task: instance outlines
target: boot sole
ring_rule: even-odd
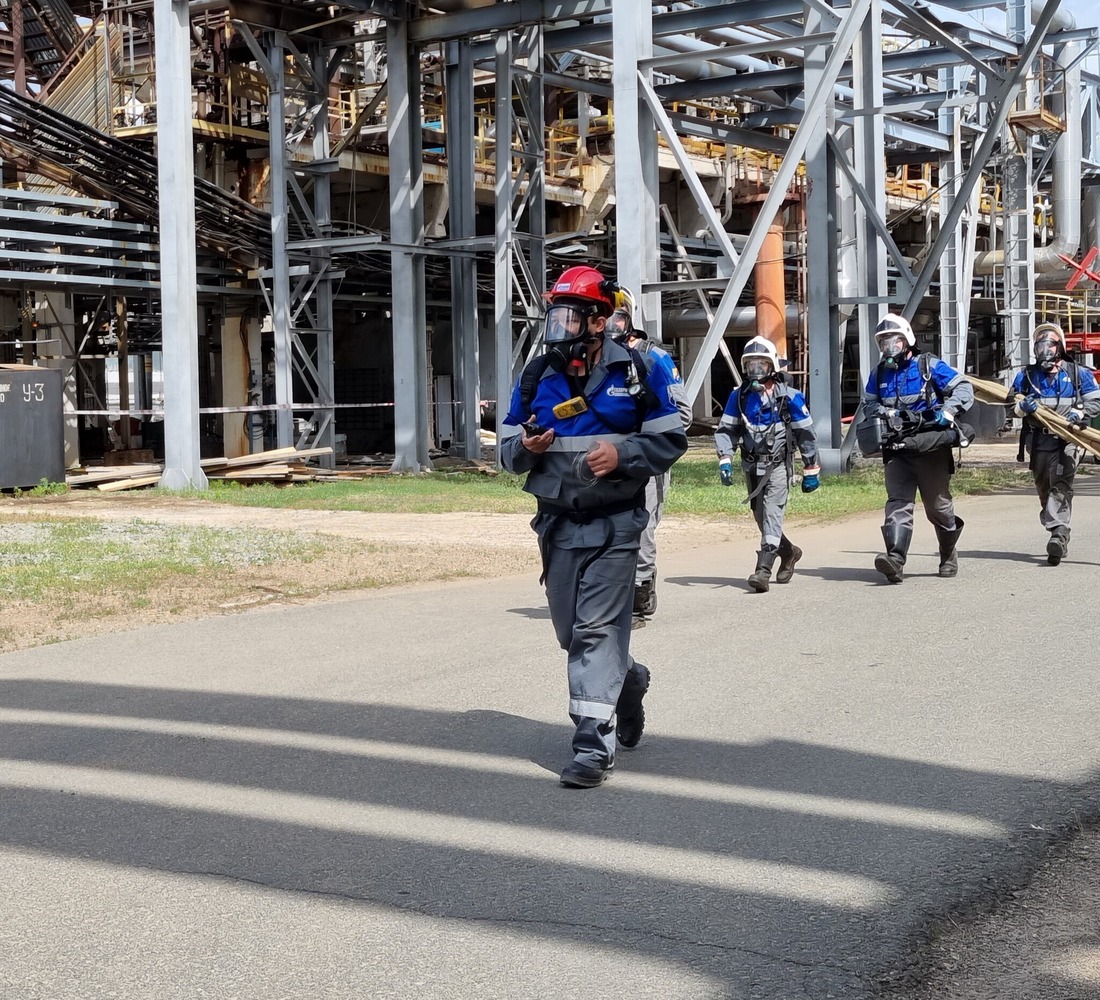
[[[875,558],[874,566],[876,570],[886,577],[890,583],[900,583],[903,579],[903,574],[887,556],[880,555]]]
[[[768,592],[770,587],[769,582],[765,581],[754,580],[750,578],[748,581],[749,585],[755,592],[762,593]]]
[[[598,787],[613,776],[613,767],[590,776],[563,771],[559,779],[560,785],[564,787],[583,789]]]
[[[1049,565],[1058,566],[1063,557],[1061,545],[1059,542],[1053,540],[1048,543],[1046,548],[1047,554],[1047,561]]]

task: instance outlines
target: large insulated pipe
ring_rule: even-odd
[[[783,243],[783,227],[779,224],[774,224],[769,227],[754,268],[755,333],[773,342],[780,357],[787,357],[785,310],[785,285]]]
[[[704,337],[709,329],[709,318],[703,308],[667,309],[662,314],[662,321],[666,339]],[[726,329],[726,335],[735,334],[749,336],[755,335],[757,331],[757,309],[753,306],[739,306],[734,310]],[[788,303],[783,309],[783,335],[796,336],[799,330],[800,316],[798,305]]]
[[[1051,194],[1055,231],[1054,239],[1047,245],[1034,250],[1034,268],[1036,275],[1066,269],[1058,254],[1074,256],[1080,248],[1082,207],[1082,178],[1081,71],[1079,65],[1074,65],[1080,53],[1080,42],[1067,42],[1057,51],[1056,62],[1065,74],[1063,115],[1067,129],[1055,143],[1052,161],[1052,187]],[[975,258],[975,274],[988,274],[1004,266],[1004,250],[1000,249],[978,253]],[[1076,26],[1071,14],[1061,9],[1051,22],[1051,29],[1068,30]],[[1032,6],[1032,18],[1036,17],[1041,8]]]

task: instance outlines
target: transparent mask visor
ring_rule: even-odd
[[[884,333],[875,338],[881,354],[885,357],[890,358],[898,358],[904,354],[908,346],[906,339],[902,335],[894,333]]]
[[[1041,363],[1053,361],[1059,357],[1060,349],[1060,345],[1057,339],[1052,337],[1042,338],[1035,342],[1034,351],[1036,361]]]
[[[758,380],[766,379],[774,373],[773,365],[767,358],[750,358],[743,361],[743,365],[744,375],[748,378]]]
[[[547,343],[558,343],[570,341],[587,335],[587,318],[584,312],[575,306],[558,304],[550,306],[546,313],[544,338]]]
[[[612,338],[616,340],[621,340],[628,336],[633,330],[632,324],[629,316],[624,312],[620,311],[616,311],[611,317],[608,323],[608,330]]]

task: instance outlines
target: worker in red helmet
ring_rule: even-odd
[[[572,743],[573,759],[561,772],[560,782],[569,788],[592,788],[604,783],[615,765],[616,743],[630,749],[640,741],[645,723],[643,700],[650,683],[650,670],[630,657],[631,617],[639,538],[647,522],[645,487],[650,478],[663,474],[686,451],[687,441],[666,370],[606,336],[608,320],[614,310],[617,285],[592,267],[580,266],[565,271],[546,294],[545,352],[527,365],[513,390],[499,445],[500,464],[511,472],[527,474],[524,490],[536,496],[539,510],[532,524],[539,540],[548,604],[558,642],[567,653],[570,715],[575,727]]]

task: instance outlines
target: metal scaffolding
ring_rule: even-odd
[[[35,121],[35,100],[0,91],[5,184],[54,188],[51,214],[66,213],[69,190],[105,201],[120,225],[154,225],[150,146],[174,101],[190,126],[198,168],[196,222],[198,244],[220,256],[221,274],[197,277],[199,337],[217,338],[216,319],[241,314],[252,324],[248,367],[263,374],[265,397],[253,407],[272,444],[335,447],[338,435],[391,457],[394,472],[431,469],[433,454],[481,455],[481,427],[500,421],[517,370],[539,347],[542,295],[556,271],[582,259],[615,274],[639,296],[646,326],[680,353],[688,390],[704,423],[722,403],[721,386],[737,380],[727,341],[759,330],[752,289],[768,267],[778,269],[788,297],[782,318],[796,380],[808,391],[829,464],[844,466],[843,424],[872,365],[874,325],[888,308],[911,316],[924,348],[938,350],[950,363],[993,378],[1020,361],[1037,309],[1059,308],[1070,332],[1092,329],[1096,293],[1083,289],[1049,304],[1085,234],[1100,232],[1095,199],[1082,198],[1083,182],[1100,174],[1097,137],[1099,79],[1083,68],[1097,46],[1097,29],[1076,27],[1055,1],[1010,0],[1006,14],[976,0],[949,0],[950,22],[914,0],[855,0],[842,6],[798,0],[703,0],[673,5],[604,0],[554,0],[298,3],[251,0],[169,5],[194,17],[188,45],[197,83],[172,89],[142,59],[165,44],[137,1],[118,0],[107,9],[71,2],[74,16],[99,18],[36,69],[48,109]],[[50,254],[61,228],[5,200],[9,296],[20,303],[42,282],[75,289],[93,267],[158,296],[156,234],[144,235],[135,254]],[[112,107],[128,117],[112,137],[90,124],[61,78],[79,79],[98,29],[102,53],[126,53],[110,79]],[[203,381],[177,359],[170,378]],[[24,26],[42,11],[23,0]],[[782,251],[761,253],[771,237]]]

